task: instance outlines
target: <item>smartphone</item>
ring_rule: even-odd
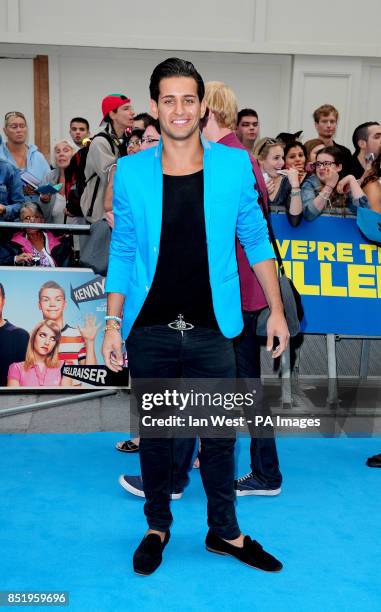
[[[374,153],[370,153],[365,156],[365,161],[369,163],[373,163],[375,161],[375,157]]]

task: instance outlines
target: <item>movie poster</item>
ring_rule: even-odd
[[[105,323],[104,318],[106,311],[105,278],[95,275],[91,269],[61,268],[20,268],[0,267],[0,387],[10,389],[20,387],[27,389],[50,389],[66,387],[73,390],[81,390],[93,388],[129,387],[127,358],[125,354],[123,370],[116,374],[105,367],[101,351]]]

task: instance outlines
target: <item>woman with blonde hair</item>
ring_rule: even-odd
[[[5,159],[22,172],[26,171],[31,174],[41,182],[50,169],[48,162],[43,155],[34,144],[27,144],[28,132],[27,122],[24,114],[18,111],[9,111],[5,116],[3,131],[7,139],[6,143],[2,142],[0,145],[0,157]],[[35,201],[38,201],[38,196],[30,185],[24,185],[24,194]]]
[[[38,323],[32,331],[29,340],[26,353],[25,361],[21,362],[13,363],[9,366],[7,387],[46,387],[71,386],[71,380],[66,377],[62,377],[61,370],[63,362],[59,360],[59,344],[61,336],[61,331],[59,327],[55,322],[48,320],[43,320]]]
[[[300,184],[298,170],[294,168],[284,169],[284,147],[282,143],[277,140],[270,138],[263,138],[257,144],[254,150],[254,156],[258,161],[265,181],[268,194],[268,199],[270,206],[285,207],[289,223],[293,226],[298,226],[302,218],[302,206]]]

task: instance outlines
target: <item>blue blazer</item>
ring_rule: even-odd
[[[251,265],[275,256],[268,237],[267,226],[257,200],[252,169],[248,154],[244,151],[209,142],[201,137],[204,153],[204,208],[210,281],[215,315],[222,334],[229,338],[237,336],[242,330],[243,325],[235,242],[237,234]],[[158,146],[119,160],[115,176],[113,205],[115,224],[112,234],[106,291],[120,293],[125,296],[122,330],[123,339],[127,337],[143,305],[153,281],[159,253],[162,217],[163,179],[161,160],[162,146],[161,141]]]

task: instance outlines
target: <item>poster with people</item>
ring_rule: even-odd
[[[89,269],[14,268],[0,267],[0,388],[50,389],[63,387],[80,390],[92,388],[129,387],[127,357],[125,354],[123,370],[115,374],[106,368],[101,351],[106,310],[105,278],[96,275]]]

